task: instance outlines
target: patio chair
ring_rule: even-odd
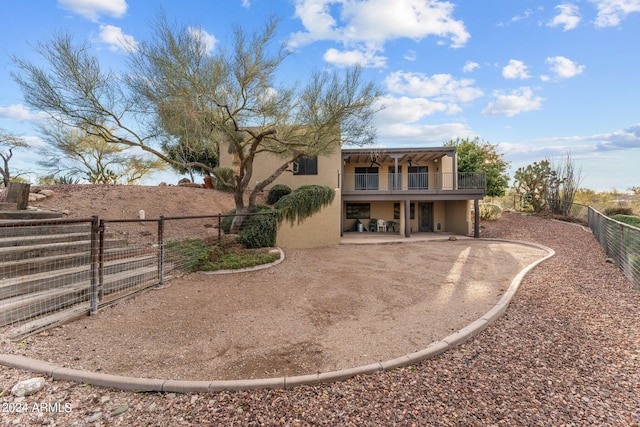
[[[387,224],[385,220],[380,219],[378,220],[377,221],[377,231],[380,232],[382,228],[383,233],[387,231]]]
[[[376,232],[377,231],[377,227],[378,221],[379,220],[371,218],[373,219],[370,219],[368,227],[368,231],[372,232]]]

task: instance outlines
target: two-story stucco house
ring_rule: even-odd
[[[326,185],[336,189],[336,197],[333,203],[300,224],[283,224],[278,231],[277,245],[284,247],[313,247],[337,245],[343,233],[394,233],[409,238],[413,233],[438,232],[478,236],[478,221],[471,218],[474,204],[476,215],[478,202],[485,194],[485,174],[457,173],[456,151],[454,147],[430,147],[425,148],[373,148],[337,149],[333,152],[322,156],[302,159],[289,170],[283,173],[274,183],[286,184],[293,189],[306,184]],[[283,162],[283,158],[262,154],[257,156],[254,164],[253,181],[258,182],[266,178]],[[221,157],[221,166],[232,167],[232,155]]]

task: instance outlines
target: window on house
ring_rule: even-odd
[[[370,203],[346,203],[346,213],[347,219],[370,219]]]
[[[379,186],[379,182],[378,167],[355,167],[355,190],[378,190]]]
[[[394,203],[394,219],[399,221],[400,217],[400,203]],[[414,203],[410,203],[410,219],[414,220],[415,216],[415,207]]]
[[[318,159],[316,155],[312,157],[303,157],[294,162],[293,170],[294,175],[318,175]]]

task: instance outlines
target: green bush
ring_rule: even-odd
[[[615,215],[625,215],[629,216],[633,215],[633,212],[631,208],[625,207],[615,207],[613,208],[609,208],[605,209],[604,214],[606,216],[611,217]]]
[[[237,211],[234,209],[226,213],[227,216],[223,217],[221,221],[221,227],[223,231],[227,234],[229,234],[233,220],[233,217]],[[256,205],[252,211],[252,213],[263,212],[270,212],[273,210],[272,207],[265,205]],[[246,222],[244,222],[242,227],[246,227]],[[251,217],[246,217],[249,218]]]
[[[291,193],[292,191],[290,187],[286,185],[282,184],[276,184],[269,190],[267,198],[267,205],[273,205],[279,201],[282,197],[287,195]]]
[[[271,247],[275,246],[277,231],[277,223],[273,214],[265,214],[246,217],[239,233],[238,241],[248,248],[254,248]]]
[[[640,217],[636,216],[620,214],[615,214],[617,215],[612,215],[611,218],[617,221],[636,227],[640,228]]]
[[[503,211],[501,207],[495,204],[490,204],[486,203],[479,206],[479,214],[481,220],[487,220],[491,221],[498,220],[501,216]]]
[[[290,194],[283,197],[274,205],[279,223],[285,220],[293,225],[296,220],[299,223],[308,218],[333,202],[335,195],[335,190],[327,186],[321,185],[303,185]]]
[[[224,182],[231,183],[233,182],[233,171],[231,168],[223,167],[216,167],[214,170],[217,175],[221,176]],[[234,192],[233,188],[226,187],[221,183],[219,178],[216,177],[215,184],[215,188],[220,191],[227,192]]]

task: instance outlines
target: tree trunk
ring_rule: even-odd
[[[6,202],[11,203],[17,203],[17,210],[25,210],[27,207],[29,199],[30,184],[26,183],[22,183],[10,182],[7,189]]]

